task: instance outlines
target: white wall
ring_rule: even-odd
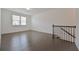
[[[64,25],[75,25],[74,15],[74,11],[71,9],[56,9],[42,13],[39,14],[32,17],[32,29],[41,31],[49,33],[53,32],[52,31],[52,26],[53,24]]]
[[[0,48],[1,46],[1,7],[0,9]]]
[[[75,23],[75,15],[74,14],[75,12],[74,9],[66,9],[65,8],[63,9],[61,8],[59,9],[57,8],[57,9],[55,9],[42,13],[32,16],[32,29],[37,31],[45,32],[45,33],[52,33],[52,26],[54,23],[55,25],[75,25],[76,23]],[[61,35],[61,36],[63,36]],[[61,33],[60,33],[61,34]]]
[[[75,40],[76,45],[78,48],[79,50],[79,8],[77,8],[76,11],[76,42]]]
[[[1,20],[2,24],[1,26],[2,32],[2,34],[15,32],[22,31],[29,30],[31,25],[31,16],[30,15],[26,15],[19,13],[8,10],[4,9],[0,9],[2,10],[2,15],[1,16],[2,18],[2,22]],[[11,15],[13,14],[26,16],[27,18],[27,25],[25,26],[12,26],[12,20]]]

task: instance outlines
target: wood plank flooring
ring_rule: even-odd
[[[1,51],[78,51],[77,47],[76,47],[75,43],[73,43],[66,41],[58,39],[52,39],[52,35],[48,34],[35,31],[33,31],[29,30],[29,31],[20,32],[16,33],[6,34],[2,35]]]

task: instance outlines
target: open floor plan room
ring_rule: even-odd
[[[0,49],[2,51],[78,51],[79,44],[78,43],[78,37],[77,33],[78,29],[78,25],[76,25],[76,18],[79,14],[78,9],[77,10],[73,8],[29,8],[31,9],[23,8],[0,8],[0,16],[1,18],[0,23],[1,21],[0,26],[1,24],[0,29],[1,27],[0,32],[0,39],[1,37],[0,44],[1,48]]]

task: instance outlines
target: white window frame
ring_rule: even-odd
[[[22,16],[13,14],[12,17],[12,24],[13,26],[26,26],[27,24],[27,17],[26,16]],[[16,25],[13,24],[14,20],[13,21],[13,16],[19,16],[20,18],[19,17],[20,21],[19,19],[19,25],[14,24]],[[23,24],[20,23],[22,22],[21,17],[25,17],[26,20],[25,21],[26,24],[21,25]]]

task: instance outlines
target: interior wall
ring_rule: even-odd
[[[58,25],[70,25],[74,26],[76,24],[75,21],[76,23],[75,18],[74,12],[75,13],[74,9],[71,9],[67,8],[69,9],[65,8],[67,9],[63,8],[59,8],[55,9],[55,8],[51,10],[43,13],[37,14],[33,16],[32,17],[32,29],[38,31],[48,33],[52,33],[52,26],[53,24]],[[62,34],[63,33],[59,32],[59,35],[62,36]],[[57,33],[58,28],[56,31]],[[69,37],[69,39],[70,39],[70,38]]]
[[[79,8],[77,8],[76,11],[76,42],[75,40],[76,45],[78,48],[79,50]]]
[[[5,9],[1,9],[2,13],[1,11],[2,15],[1,13],[2,22],[1,20],[2,24],[1,27],[2,31],[2,35],[3,34],[9,33],[22,31],[29,30],[31,25],[31,16],[29,15],[19,13],[15,12]],[[23,26],[13,26],[12,23],[12,16],[13,14],[17,15],[26,16],[27,18],[27,25]]]
[[[74,14],[74,13],[73,9],[68,9],[62,8],[64,9],[60,8],[61,9],[56,8],[58,9],[54,9],[43,13],[37,14],[33,16],[32,17],[32,29],[45,32],[48,33],[52,33],[52,26],[53,24],[58,25],[75,25]]]

